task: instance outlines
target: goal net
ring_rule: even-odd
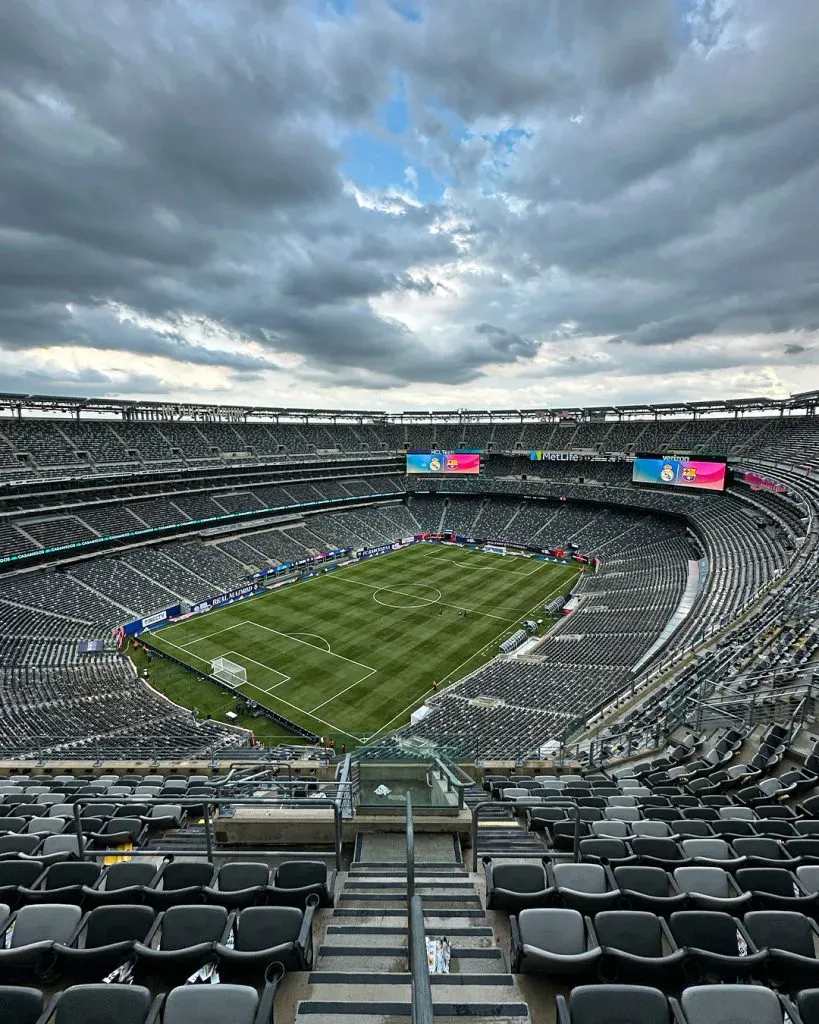
[[[211,669],[212,673],[216,678],[235,686],[242,684],[247,682],[247,676],[246,669],[242,666],[224,657],[220,657],[211,661]]]

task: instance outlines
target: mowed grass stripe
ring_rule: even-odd
[[[247,659],[249,697],[315,731],[351,739],[371,736],[391,721],[396,728],[431,691],[433,682],[465,674],[497,653],[497,642],[515,629],[522,616],[559,592],[569,590],[577,568],[440,546],[418,545],[404,550],[362,562],[161,630],[153,641],[198,668],[209,667],[209,660],[233,650]],[[441,598],[417,607],[400,607],[420,604],[413,596],[441,594]],[[278,672],[291,678],[267,692]],[[396,608],[376,601],[380,591]],[[482,571],[485,566],[498,566],[499,572]],[[469,609],[466,617],[459,616],[458,608]],[[272,670],[254,669],[254,661]],[[243,665],[241,657],[227,655]]]

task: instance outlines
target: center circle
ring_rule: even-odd
[[[373,598],[376,603],[390,608],[408,610],[417,609],[437,603],[441,600],[441,591],[429,585],[417,583],[408,583],[393,587],[383,587],[374,592]]]

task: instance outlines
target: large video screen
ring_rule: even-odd
[[[633,463],[633,482],[636,483],[718,491],[724,491],[726,484],[726,462],[691,460],[658,456],[638,456]]]
[[[406,459],[406,473],[411,474],[480,474],[480,451],[460,451],[456,452],[442,451],[424,451],[412,450],[407,452]]]

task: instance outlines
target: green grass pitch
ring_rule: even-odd
[[[247,682],[240,687],[247,697],[324,736],[352,746],[407,723],[410,713],[432,692],[433,680],[441,686],[458,680],[497,654],[500,642],[516,630],[522,617],[543,618],[543,604],[569,591],[581,572],[577,567],[512,556],[505,557],[454,546],[424,543],[351,565],[159,630],[151,643],[200,670],[209,671],[212,659],[223,656],[247,669]]]

